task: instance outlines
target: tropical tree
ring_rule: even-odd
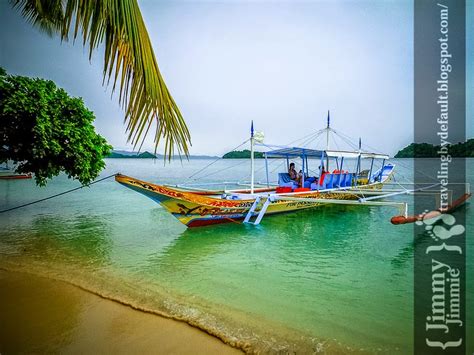
[[[140,146],[155,121],[156,122],[154,139],[155,145],[155,153],[161,139],[164,139],[164,155],[171,159],[175,148],[181,153],[188,155],[188,144],[190,144],[190,135],[181,113],[169,91],[160,72],[146,27],[136,0],[10,0],[14,8],[20,9],[23,16],[31,23],[51,36],[58,34],[62,40],[75,39],[80,35],[84,46],[88,46],[90,60],[94,50],[101,45],[105,46],[103,75],[104,83],[113,83],[112,92],[119,84],[119,100],[125,111],[125,119],[128,139],[135,147]]]
[[[82,184],[87,184],[93,181],[105,166],[103,158],[109,154],[112,148],[105,139],[96,133],[92,124],[95,117],[92,112],[85,107],[82,99],[70,97],[64,90],[59,88],[52,81],[9,75],[0,67],[0,163],[12,160],[17,164],[16,173],[34,173],[37,185],[44,185],[47,180],[57,175],[61,172],[65,172],[70,178],[78,179]]]

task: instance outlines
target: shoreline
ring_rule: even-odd
[[[29,260],[16,260],[12,263],[5,260],[0,265],[0,284],[2,280],[2,272],[14,274],[25,277],[44,279],[48,282],[57,282],[76,289],[81,292],[124,307],[133,312],[160,318],[175,323],[183,324],[199,333],[216,340],[220,344],[225,346],[223,350],[215,351],[206,350],[202,352],[192,347],[192,353],[218,354],[237,353],[267,353],[283,351],[301,353],[325,350],[335,354],[344,354],[349,350],[354,353],[355,350],[336,342],[330,344],[325,340],[310,338],[306,338],[305,342],[301,333],[296,333],[290,328],[283,328],[285,337],[278,340],[274,336],[273,331],[256,334],[250,327],[242,334],[236,334],[220,322],[216,322],[212,314],[203,322],[184,315],[188,310],[181,308],[187,299],[177,299],[174,305],[179,307],[177,313],[170,309],[163,310],[156,308],[156,304],[150,303],[149,294],[138,293],[133,295],[138,302],[129,300],[130,298],[120,296],[120,291],[108,282],[109,278],[104,278],[96,274],[94,276],[95,281],[91,284],[80,277],[71,282],[70,277],[76,274],[76,266],[70,269],[70,265],[64,264],[58,269],[51,265],[39,265]],[[0,295],[0,355],[2,354],[2,326],[2,295]],[[101,286],[105,286],[110,288],[97,291]],[[247,322],[253,322],[253,319],[246,318]],[[184,354],[189,352],[178,351],[179,354]],[[126,291],[131,285],[125,285]],[[238,328],[240,333],[243,328]],[[239,323],[249,325],[250,323]]]
[[[138,310],[118,302],[101,297],[82,288],[66,282],[24,272],[7,270],[2,268],[0,272],[0,279],[2,286],[0,297],[0,353],[33,352],[62,352],[71,353],[100,352],[146,352],[163,353],[236,354],[243,352],[226,344],[219,339],[187,323]]]

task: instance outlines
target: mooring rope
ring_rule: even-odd
[[[97,180],[96,180],[88,184],[82,185],[80,186],[63,192],[40,199],[21,205],[10,208],[3,210],[0,211],[0,213],[3,213],[18,209],[35,204],[41,202],[66,194],[71,192],[76,191],[85,187],[88,187],[99,182],[101,182],[117,175],[117,173],[105,177]]]

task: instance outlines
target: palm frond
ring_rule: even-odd
[[[90,58],[99,45],[105,44],[104,69],[104,84],[113,83],[112,92],[119,86],[119,100],[125,111],[125,121],[129,140],[135,147],[142,144],[152,125],[156,121],[156,127],[154,141],[156,150],[160,141],[164,139],[165,157],[171,158],[176,148],[179,153],[189,154],[190,135],[181,113],[170,93],[160,72],[146,27],[136,0],[12,0],[13,6],[20,9],[23,16],[32,23],[48,33],[59,33],[63,40],[68,40],[70,35],[74,39],[81,35],[84,46],[88,45]]]
[[[16,1],[11,1],[14,8],[19,8],[23,17],[44,32],[51,36],[56,33],[60,32],[62,28],[61,25],[61,20],[63,16],[62,0],[40,1],[41,0],[25,1],[18,0]]]

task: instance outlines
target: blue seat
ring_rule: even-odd
[[[353,174],[352,173],[348,173],[346,174],[345,183],[345,187],[351,187],[352,185]]]
[[[278,185],[281,187],[290,187],[293,189],[298,187],[298,185],[295,181],[290,179],[290,177],[288,173],[279,173],[278,176]]]
[[[346,177],[347,173],[342,173],[340,179],[339,183],[339,187],[342,187],[340,188],[347,186],[345,185],[346,183]]]
[[[341,173],[336,175],[336,182],[334,183],[334,187],[344,187],[345,185],[345,178],[346,174],[345,173]]]
[[[329,189],[333,188],[334,174],[327,174],[324,179],[323,185],[323,189]]]
[[[377,182],[381,182],[385,181],[392,171],[394,167],[392,164],[386,164],[388,165],[384,165],[383,169],[381,168],[376,171],[371,175],[369,179],[369,183]]]
[[[321,180],[320,180],[313,182],[310,186],[311,190],[320,190],[328,188],[331,188],[327,186],[332,186],[333,182],[333,174],[325,173],[323,176],[322,182]]]

